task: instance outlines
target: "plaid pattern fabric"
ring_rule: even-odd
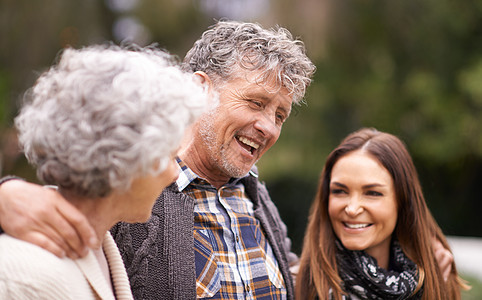
[[[244,191],[244,187],[237,179],[225,185],[218,190],[192,172],[182,161],[178,160],[181,170],[177,183],[179,190],[196,199],[194,211],[195,215],[194,233],[196,274],[196,290],[198,298],[225,299],[286,299],[286,291],[283,278],[272,250],[264,235],[258,221],[254,216],[252,204],[247,197]]]

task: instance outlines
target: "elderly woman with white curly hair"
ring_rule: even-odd
[[[206,107],[207,95],[190,75],[181,71],[170,55],[151,47],[143,48],[133,47],[128,48],[111,45],[87,47],[79,50],[66,49],[57,64],[44,73],[26,95],[28,100],[15,120],[19,133],[19,140],[29,161],[37,168],[38,177],[47,184],[58,186],[58,192],[85,215],[96,232],[102,246],[81,259],[60,258],[41,248],[4,234],[0,236],[0,299],[132,299],[126,272],[119,252],[108,230],[118,222],[144,222],[149,219],[155,199],[167,185],[177,178],[178,170],[175,164],[174,156],[185,130]]]

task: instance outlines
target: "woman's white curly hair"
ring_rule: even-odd
[[[78,196],[103,197],[118,189],[127,189],[134,178],[149,174],[159,174],[165,169],[179,145],[185,130],[207,107],[208,96],[201,86],[195,82],[191,74],[181,71],[176,61],[169,54],[152,46],[142,48],[135,46],[96,45],[77,50],[73,49],[64,50],[58,63],[42,74],[36,83],[25,95],[26,101],[15,121],[19,134],[19,140],[29,161],[37,167],[37,175],[43,182],[74,191]]]

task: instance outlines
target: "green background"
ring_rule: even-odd
[[[143,45],[155,42],[181,58],[205,29],[217,19],[224,18],[258,22],[267,28],[279,24],[304,41],[309,55],[317,66],[317,72],[306,96],[306,104],[295,108],[278,142],[258,164],[262,179],[266,182],[283,218],[287,224],[295,252],[300,253],[309,207],[317,186],[318,176],[328,153],[349,133],[361,127],[372,127],[395,134],[405,141],[416,163],[428,204],[439,224],[447,235],[482,237],[481,199],[482,167],[482,0],[414,0],[392,1],[366,0],[271,0],[46,0],[40,1],[0,0],[0,171],[2,175],[17,174],[35,182],[35,174],[17,149],[15,131],[10,127],[18,109],[22,93],[33,84],[36,77],[53,63],[59,50],[69,45],[75,47],[112,40],[118,42],[126,38]],[[471,294],[481,290],[476,286]]]

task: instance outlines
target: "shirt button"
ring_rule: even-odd
[[[246,285],[246,289],[248,293],[250,290],[250,289],[249,285]]]
[[[236,235],[236,242],[239,242],[239,235]]]

